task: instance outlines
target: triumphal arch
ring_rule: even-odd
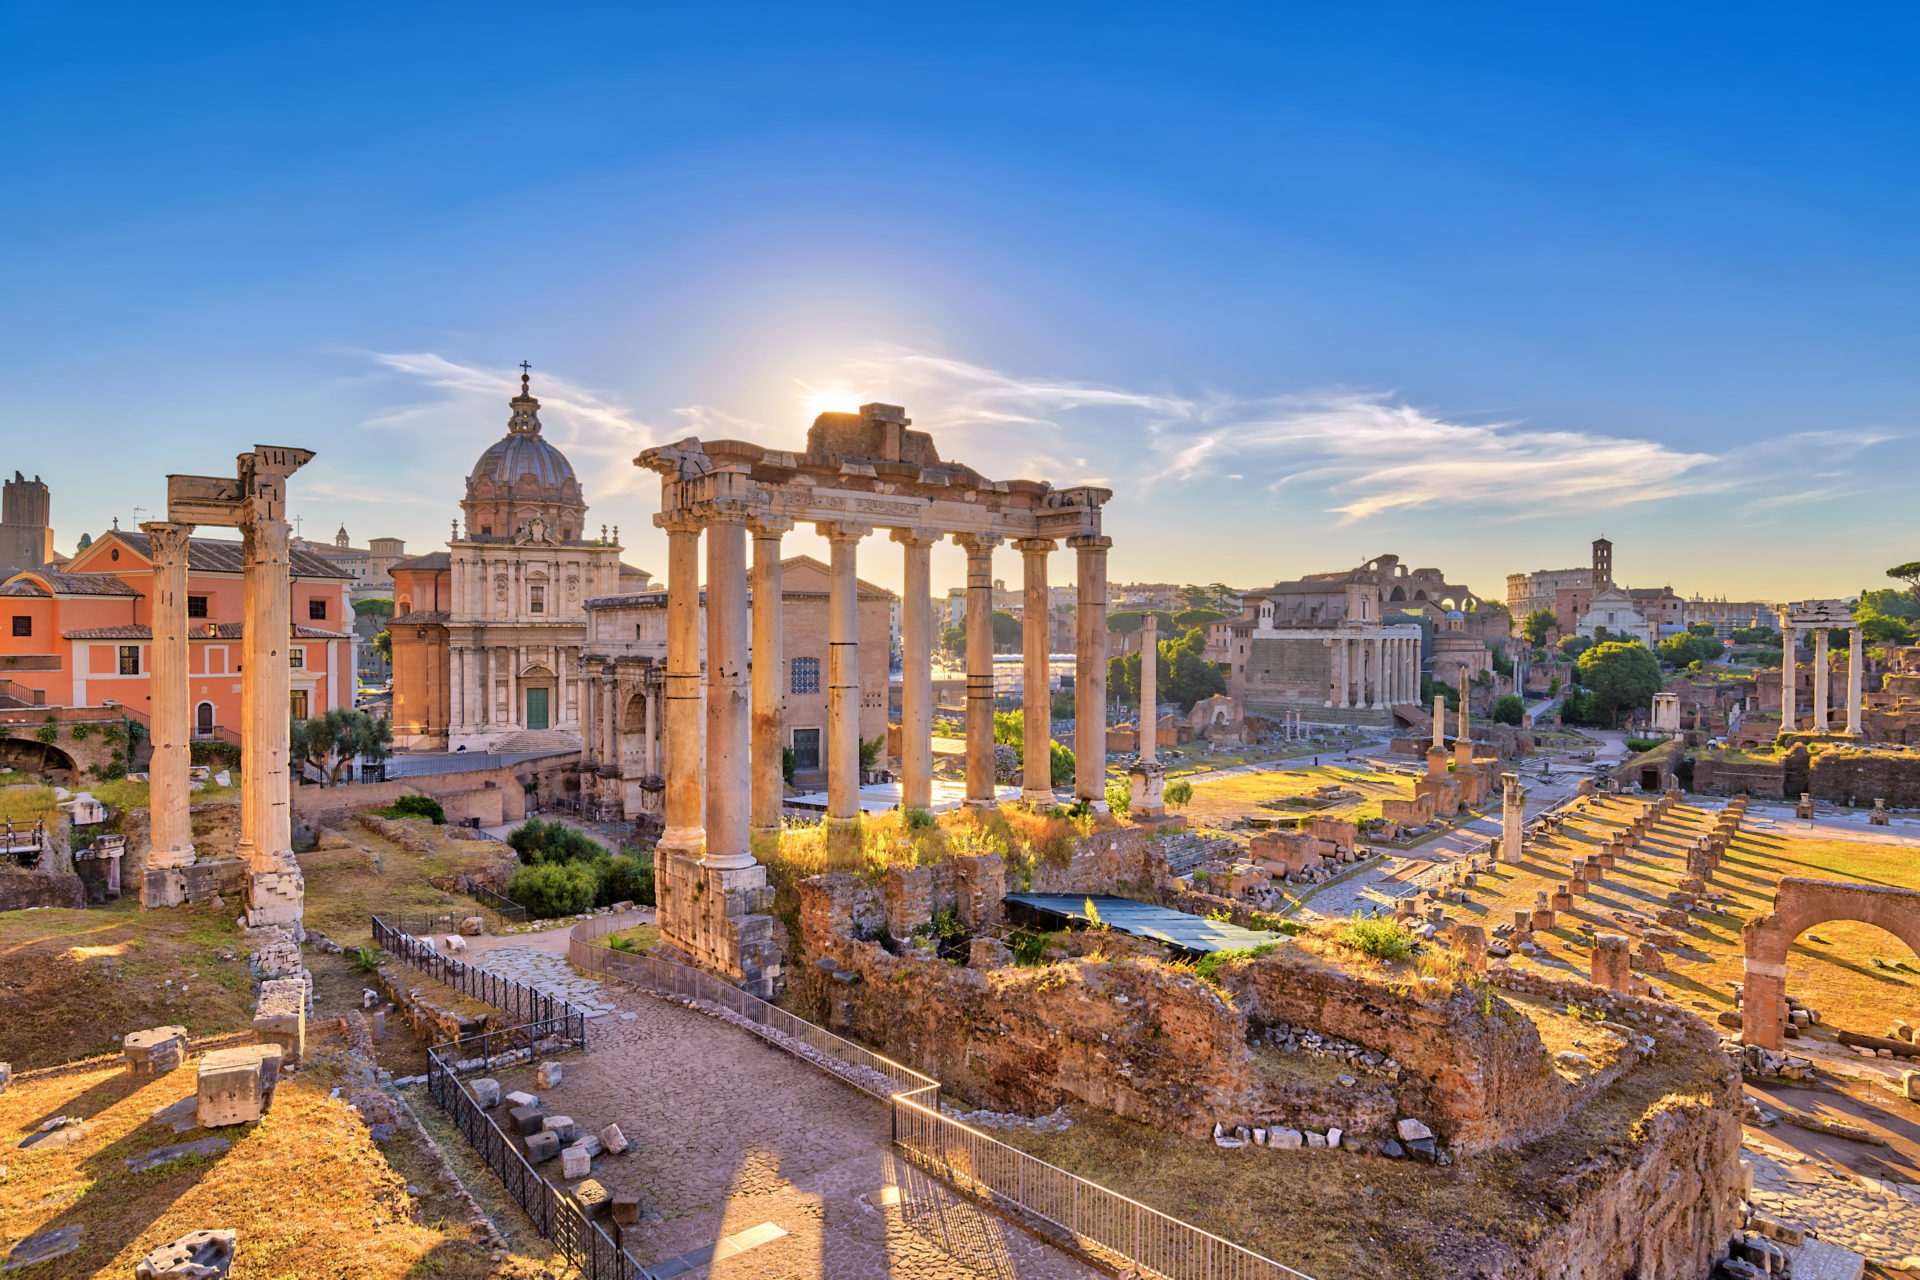
[[[753,834],[778,832],[782,797],[780,714],[781,637],[779,608],[749,609],[749,599],[780,601],[780,539],[798,524],[811,524],[830,544],[827,772],[829,823],[851,825],[859,816],[858,554],[863,539],[886,529],[903,556],[902,804],[930,805],[933,625],[928,552],[948,536],[967,551],[966,803],[993,804],[992,552],[1004,542],[1022,554],[1024,597],[1024,800],[1051,805],[1048,557],[1064,543],[1077,553],[1075,796],[1095,806],[1105,804],[1107,539],[1101,532],[1101,510],[1110,490],[1023,480],[994,481],[939,456],[928,433],[913,431],[902,407],[868,403],[856,413],[822,413],[810,428],[805,452],[783,452],[740,441],[690,439],[644,451],[635,462],[662,475],[660,525],[668,535],[667,650],[664,683],[665,830],[657,850],[660,923],[665,941],[762,994],[778,985],[779,958],[763,908],[770,891],[752,848]],[[703,699],[700,635],[700,552],[703,533],[706,553],[706,661]]]

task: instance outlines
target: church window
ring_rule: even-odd
[[[136,645],[124,645],[118,647],[118,672],[122,675],[138,675],[140,671],[140,647]]]
[[[191,618],[205,618],[209,616],[209,598],[204,595],[188,595],[186,605],[186,615]]]
[[[28,615],[13,615],[12,620],[12,635],[16,637],[30,637],[32,633],[32,618]]]
[[[327,603],[325,599],[316,598],[309,601],[309,620],[325,620],[327,616]]]
[[[529,612],[537,614],[544,612],[544,588],[540,586],[531,586],[529,590]]]
[[[304,668],[304,649],[300,647],[292,647],[289,651],[289,666],[295,668]]]
[[[817,657],[797,657],[790,660],[790,692],[795,695],[806,694],[816,694],[820,691],[819,668],[819,661]]]
[[[482,524],[478,532],[483,536],[491,536],[493,532],[491,524]]]

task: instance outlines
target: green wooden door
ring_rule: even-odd
[[[526,712],[525,727],[531,730],[543,730],[549,728],[548,700],[550,691],[544,688],[531,688],[526,691]]]

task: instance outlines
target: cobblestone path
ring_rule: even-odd
[[[744,1251],[715,1257],[705,1274],[717,1280],[1091,1280],[1103,1274],[960,1196],[901,1159],[891,1146],[888,1115],[882,1103],[730,1024],[682,1006],[580,975],[560,956],[536,946],[499,945],[472,955],[473,962],[605,1015],[592,1022],[589,1053],[562,1057],[564,1079],[552,1090],[536,1090],[528,1067],[500,1073],[503,1088],[540,1093],[547,1114],[570,1116],[586,1130],[617,1122],[634,1147],[624,1155],[595,1157],[590,1175],[614,1192],[636,1192],[659,1216],[627,1230],[623,1244],[646,1266],[677,1260],[727,1238],[760,1241]],[[539,1170],[562,1188],[558,1160]]]
[[[1752,1203],[1766,1214],[1816,1235],[1819,1239],[1848,1248],[1885,1267],[1920,1272],[1920,1185],[1880,1181],[1846,1171],[1749,1134],[1742,1145],[1753,1169]]]

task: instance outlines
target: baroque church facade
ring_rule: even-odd
[[[520,394],[512,398],[507,433],[483,452],[466,479],[462,529],[457,525],[445,551],[394,563],[395,615],[391,622],[394,674],[393,720],[396,746],[404,750],[533,750],[579,744],[587,717],[580,659],[587,634],[587,600],[647,590],[650,575],[622,564],[617,539],[587,537],[587,504],[577,476],[564,454],[542,435],[538,404],[524,372]]]

